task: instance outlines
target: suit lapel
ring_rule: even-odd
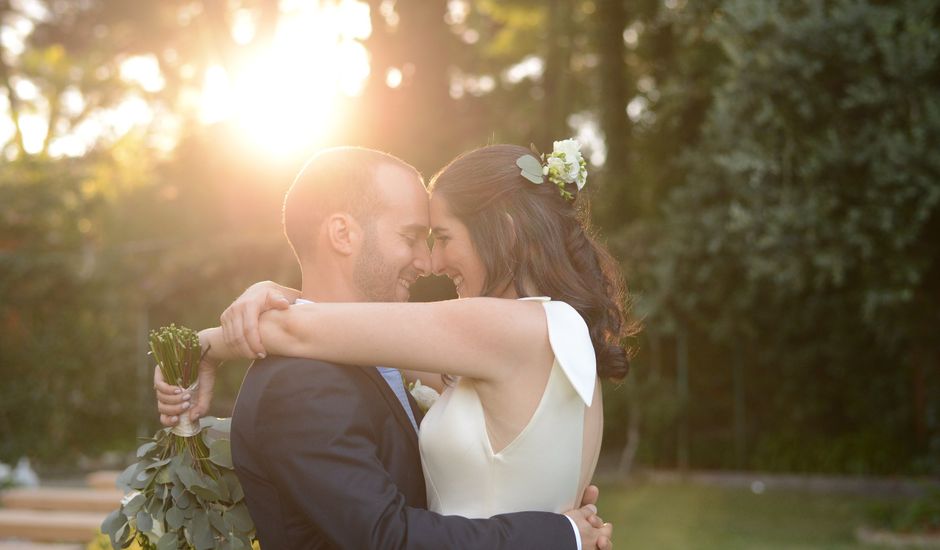
[[[418,445],[417,434],[401,403],[389,385],[375,367],[363,367],[361,370],[372,383],[375,384],[404,431],[407,435],[409,442],[413,445],[415,452],[419,452]]]
[[[418,405],[411,393],[406,391],[408,401],[415,418],[416,424],[420,427],[421,423],[423,419],[424,413]]]

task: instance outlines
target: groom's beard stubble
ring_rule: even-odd
[[[389,263],[381,252],[374,226],[370,225],[365,228],[365,237],[362,251],[355,264],[353,274],[354,283],[367,299],[374,302],[395,302],[400,301],[396,295],[398,284],[399,269]]]

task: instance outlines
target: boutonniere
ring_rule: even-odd
[[[422,412],[426,413],[440,396],[440,394],[433,388],[422,385],[420,379],[415,382],[408,384],[408,389],[412,396],[414,398]]]

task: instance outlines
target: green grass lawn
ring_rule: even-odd
[[[855,528],[866,523],[870,510],[881,501],[862,497],[768,490],[760,495],[747,490],[685,485],[661,485],[640,484],[630,486],[602,485],[599,509],[601,517],[615,524],[614,540],[616,549],[675,549],[825,549],[876,548],[856,543]]]

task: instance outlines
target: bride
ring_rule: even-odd
[[[603,420],[599,378],[621,379],[628,373],[628,355],[622,343],[630,329],[626,321],[619,272],[613,259],[591,236],[575,200],[586,179],[585,164],[573,139],[555,143],[555,152],[540,160],[522,146],[492,145],[459,156],[437,174],[430,183],[430,218],[434,242],[431,257],[433,272],[451,278],[461,299],[429,303],[301,303],[286,307],[300,296],[297,291],[269,283],[256,284],[223,314],[223,327],[203,330],[199,337],[210,359],[217,361],[268,354],[312,358],[344,365],[379,365],[400,368],[408,378],[444,391],[422,421],[419,438],[430,510],[477,519],[520,510],[563,512],[577,505],[593,474],[601,444]],[[158,392],[162,414],[181,414],[178,395]],[[285,298],[281,306],[269,298],[275,291]],[[206,411],[208,403],[200,402],[194,415]]]

